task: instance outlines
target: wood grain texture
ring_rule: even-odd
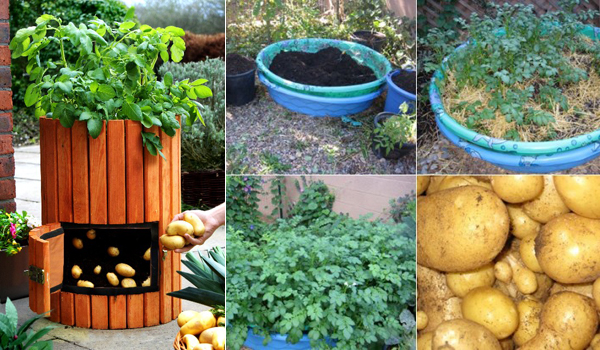
[[[127,328],[139,328],[144,327],[144,294],[135,294],[133,295],[127,295]]]
[[[109,301],[109,329],[122,329],[127,328],[127,304],[125,295],[119,295],[115,296],[109,296],[108,303]]]
[[[173,162],[171,169],[171,180],[172,186],[171,203],[172,217],[173,217],[181,212],[181,133],[178,129],[171,143],[172,155]],[[181,289],[181,276],[176,272],[181,269],[181,254],[173,254],[172,261],[172,291],[177,291]],[[173,318],[177,317],[181,311],[181,306],[182,300],[178,298],[172,298]],[[177,117],[178,121],[182,118]]]
[[[75,294],[75,326],[83,328],[91,328],[91,300],[90,295],[79,294]]]
[[[160,156],[153,156],[144,148],[144,195],[147,200],[145,202],[145,222],[154,222],[160,220],[160,178],[160,166],[159,162]],[[158,127],[154,125],[154,127],[144,130],[148,132],[158,133]]]
[[[106,123],[103,123],[103,128],[98,138],[94,139],[89,136],[90,186],[90,222],[93,224],[108,224],[107,205],[107,161],[106,156],[107,152],[106,147]]]
[[[44,212],[42,219],[42,224],[59,221],[58,202],[58,179],[57,175],[58,169],[57,151],[56,144],[58,120],[54,120],[46,118],[40,118],[41,137],[40,142],[40,157],[43,164],[41,178],[43,183],[42,200],[42,205]]]
[[[160,324],[160,292],[154,292],[150,293],[144,293],[144,326],[148,327],[153,326]]]
[[[72,326],[75,325],[75,312],[74,299],[74,295],[75,294],[61,291],[61,299],[60,303],[61,313],[61,323],[63,324]]]
[[[108,329],[109,323],[109,315],[108,296],[98,295],[91,295],[91,328],[96,329]]]
[[[86,122],[76,121],[71,130],[72,157],[73,197],[73,223],[90,223],[90,207],[89,168],[89,157],[88,134]]]
[[[125,121],[126,143],[126,186],[127,208],[127,223],[143,223],[145,218],[144,209],[144,148],[141,135],[142,129],[142,125],[138,122],[128,120]]]
[[[50,314],[50,320],[53,322],[60,322],[61,318],[60,317],[60,307],[61,291],[59,290],[50,294],[51,302],[51,308],[52,310]]]
[[[108,122],[107,135],[107,164],[108,186],[108,220],[109,224],[125,224],[127,220],[126,216],[127,212],[126,207],[126,179],[125,156],[125,125],[123,120],[113,120]]]
[[[173,155],[172,149],[173,139],[161,131],[160,136],[161,142],[163,146],[163,152],[166,159],[159,158],[160,168],[160,210],[159,235],[164,233],[168,224],[172,219],[172,202],[173,194],[172,167],[177,165],[177,161]],[[162,273],[159,278],[161,297],[161,310],[160,315],[161,319],[161,323],[167,323],[173,319],[172,297],[166,294],[173,291],[173,266],[172,261],[174,252],[168,252],[165,259],[162,260]]]
[[[66,128],[61,125],[57,125],[56,136],[57,164],[58,188],[58,207],[59,221],[64,222],[73,222],[73,198],[72,155],[71,132],[71,128]]]
[[[30,233],[28,240],[29,250],[29,265],[36,266],[36,253],[38,245],[38,239],[37,235],[39,234],[38,229],[33,229]],[[38,284],[30,279],[29,280],[29,307],[34,313],[38,313],[37,297],[38,295]]]

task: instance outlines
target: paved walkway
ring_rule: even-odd
[[[37,322],[33,328],[37,329],[49,325],[58,326],[45,338],[54,339],[54,350],[77,350],[86,349],[99,350],[126,349],[130,350],[165,349],[172,349],[173,341],[179,329],[175,321],[159,326],[129,330],[92,330],[55,324],[46,319]],[[15,173],[17,210],[24,210],[41,222],[41,191],[39,146],[29,146],[15,149]],[[35,315],[29,308],[29,298],[13,301],[19,313],[19,325]],[[220,227],[204,245],[195,249],[209,249],[215,246],[225,247],[225,229]],[[183,310],[207,311],[208,307],[183,300],[182,305]],[[187,281],[182,279],[182,288],[190,285]],[[0,313],[5,313],[5,305],[0,304]],[[183,271],[188,270],[184,266]]]

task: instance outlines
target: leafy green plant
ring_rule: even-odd
[[[254,176],[228,176],[226,180],[226,205],[228,209],[226,215],[226,219],[229,226],[243,234],[248,241],[257,241],[260,237],[262,223],[262,215],[259,210],[259,197],[263,192],[263,181],[260,177]]]
[[[308,183],[305,177],[301,177],[302,184],[297,180],[295,181],[295,185],[300,194],[298,201],[294,204],[289,213],[289,217],[301,217],[301,222],[306,224],[322,216],[326,216],[330,214],[335,200],[335,195],[330,191],[328,186],[322,181],[316,181]]]
[[[191,273],[180,271],[176,271],[179,274],[193,285],[178,291],[167,293],[167,295],[209,306],[214,307],[225,305],[225,252],[219,247],[213,247],[206,256],[198,251],[197,256],[193,253],[186,253],[186,259],[181,260],[183,264],[190,269]]]
[[[45,316],[49,311],[45,313],[37,315],[24,322],[22,326],[18,328],[18,315],[17,310],[11,300],[7,298],[4,314],[0,314],[0,348],[7,350],[23,350],[27,349],[38,350],[53,350],[53,344],[51,340],[40,341],[41,338],[55,328],[54,326],[47,326],[36,331],[30,329],[35,322]]]
[[[133,20],[134,12],[133,6],[127,13],[122,23],[113,28],[101,19],[94,19],[76,26],[72,23],[64,26],[61,19],[47,14],[40,16],[36,21],[37,26],[20,29],[9,44],[14,57],[28,57],[28,64],[26,69],[31,81],[24,98],[26,106],[36,106],[35,116],[45,115],[59,120],[64,127],[71,127],[77,119],[86,122],[89,133],[95,139],[102,130],[103,120],[128,119],[141,122],[144,127],[159,126],[168,136],[173,136],[180,125],[175,116],[180,115],[186,118],[186,123],[190,125],[197,120],[202,120],[197,99],[213,96],[211,90],[204,84],[206,80],[173,82],[172,74],[166,74],[162,82],[157,80],[153,70],[159,55],[166,62],[171,56],[174,61],[180,61],[186,48],[182,38],[184,31],[178,27],[152,28],[143,24],[138,30]],[[160,140],[153,132],[142,132],[144,144],[152,155],[162,154]],[[55,62],[51,60],[42,64],[39,53],[55,41],[60,47],[61,59]],[[66,60],[65,49],[67,41],[79,55],[75,62]]]
[[[403,222],[410,226],[414,226],[416,223],[416,198],[414,192],[411,193],[399,198],[390,200],[390,210],[391,218],[394,222],[398,223]]]
[[[279,174],[284,173],[293,167],[289,164],[282,163],[280,157],[276,155],[269,151],[263,151],[260,155],[261,164],[263,168],[260,173],[273,174]]]
[[[410,140],[414,140],[416,133],[416,112],[408,112],[408,104],[404,103],[400,107],[400,113],[384,120],[379,127],[375,128],[374,133],[373,140],[376,146],[384,149],[387,156],[394,148],[402,145]]]
[[[22,246],[28,244],[28,234],[34,226],[29,222],[30,218],[26,212],[19,213],[17,212],[9,213],[2,209],[0,211],[0,251],[4,251],[9,256],[17,254],[22,250]]]

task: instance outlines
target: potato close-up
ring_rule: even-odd
[[[542,175],[494,175],[490,176],[432,176],[419,178],[419,196],[417,200],[417,350],[458,350],[487,349],[526,350],[600,350],[600,204],[600,176]]]

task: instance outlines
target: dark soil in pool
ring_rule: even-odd
[[[299,52],[295,51],[289,52],[282,52],[275,56],[269,68],[275,74],[285,79],[299,83],[308,85],[325,86],[347,86],[367,83],[377,80],[373,70],[367,66],[361,65],[354,60],[347,54],[336,48],[327,48],[314,53]]]
[[[416,72],[400,71],[400,73],[393,76],[392,79],[395,85],[408,92],[416,95]]]
[[[237,54],[227,54],[226,59],[226,75],[235,75],[247,72],[255,68],[255,62],[250,59]]]

